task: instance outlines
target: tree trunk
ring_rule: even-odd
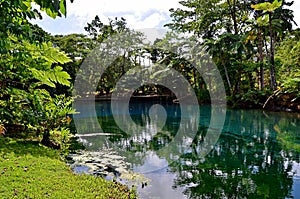
[[[264,59],[263,54],[263,42],[261,29],[260,27],[258,31],[259,43],[259,57],[260,73],[260,82],[261,90],[263,90],[265,86],[264,83],[264,74],[263,59]]]
[[[231,17],[232,17],[234,32],[235,35],[238,35],[238,29],[236,13],[236,0],[233,0],[232,3],[232,5],[230,1],[231,0],[227,0],[228,5],[229,5]]]
[[[274,56],[275,52],[274,43],[273,33],[272,24],[272,16],[270,12],[269,17],[269,23],[270,39],[270,78],[271,82],[270,87],[273,91],[277,90],[277,86],[275,72],[275,65]]]
[[[60,145],[57,143],[51,141],[50,138],[50,132],[47,130],[45,130],[44,134],[43,132],[43,137],[41,143],[42,144],[45,146],[47,146],[54,149],[60,149]]]
[[[231,88],[232,90],[231,84],[228,73],[227,68],[225,65],[226,64],[223,64],[224,68],[224,70],[226,78],[229,88],[230,96],[231,94]]]
[[[126,73],[125,68],[125,62],[126,56],[126,52],[124,52],[123,57],[121,68],[121,74],[122,76]]]
[[[196,70],[193,66],[192,72],[193,71],[192,75],[193,74],[194,83],[193,81],[194,89],[196,91],[196,95],[200,96],[199,95],[199,89],[200,85],[197,85],[197,83]]]
[[[46,130],[45,131],[43,134],[43,137],[41,143],[46,146],[49,146],[50,142],[50,132]]]

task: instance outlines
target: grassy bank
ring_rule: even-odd
[[[6,138],[0,137],[0,198],[83,198],[113,198],[117,199],[122,198],[136,198],[134,191],[130,190],[125,186],[115,182],[106,181],[101,178],[97,178],[87,175],[78,175],[74,174],[66,163],[60,160],[59,152],[40,145],[37,143],[29,141],[19,141]]]

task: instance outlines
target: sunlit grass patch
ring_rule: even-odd
[[[80,175],[74,174],[66,163],[60,160],[59,154],[58,152],[45,147],[41,146],[34,142],[16,141],[4,138],[0,138],[0,198],[75,198],[136,198],[135,193],[125,186],[113,181],[105,181],[104,179],[86,175]]]

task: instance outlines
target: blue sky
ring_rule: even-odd
[[[97,14],[103,22],[107,22],[108,18],[123,17],[125,18],[130,28],[136,29],[153,28],[162,28],[163,25],[171,21],[169,10],[171,8],[176,8],[180,7],[179,0],[150,0],[146,1],[142,0],[75,0],[73,4],[67,1],[67,17],[53,19],[47,16],[43,15],[43,20],[39,20],[34,22],[40,25],[43,29],[52,34],[84,33],[84,28],[87,22],[90,22]],[[294,5],[290,8],[294,10],[295,20],[300,28],[300,0],[295,0]]]

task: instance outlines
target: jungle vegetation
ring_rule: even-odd
[[[228,106],[239,108],[269,108],[275,110],[288,110],[299,111],[300,91],[300,73],[299,69],[300,59],[300,30],[292,28],[297,25],[294,19],[293,11],[289,9],[293,2],[284,0],[280,1],[242,0],[195,0],[181,1],[182,8],[170,8],[170,14],[172,21],[164,26],[171,29],[162,39],[158,39],[153,43],[145,43],[143,34],[131,29],[124,18],[113,18],[106,24],[97,16],[84,28],[87,34],[51,35],[36,25],[31,24],[29,20],[41,18],[41,11],[54,18],[66,15],[66,0],[57,1],[39,0],[6,1],[2,0],[0,4],[1,8],[0,73],[0,134],[5,134],[12,137],[36,139],[44,145],[67,150],[72,133],[70,133],[70,125],[72,120],[70,116],[75,111],[71,108],[72,100],[72,90],[76,76],[84,60],[93,49],[107,39],[124,31],[130,32],[130,40],[141,43],[141,48],[133,49],[129,46],[122,56],[117,57],[115,61],[103,74],[98,84],[97,91],[97,96],[108,96],[113,92],[117,81],[130,69],[143,64],[143,58],[147,58],[151,64],[162,63],[167,67],[179,71],[192,86],[201,103],[210,103],[210,97],[205,83],[202,77],[189,62],[182,58],[180,54],[165,51],[163,47],[169,45],[181,45],[184,39],[181,34],[185,33],[204,47],[216,64],[222,76],[226,90]],[[162,86],[156,85],[144,85],[136,91],[136,95],[156,94],[160,95],[165,94],[172,95],[169,90]],[[39,11],[34,7],[33,3],[41,7]]]

